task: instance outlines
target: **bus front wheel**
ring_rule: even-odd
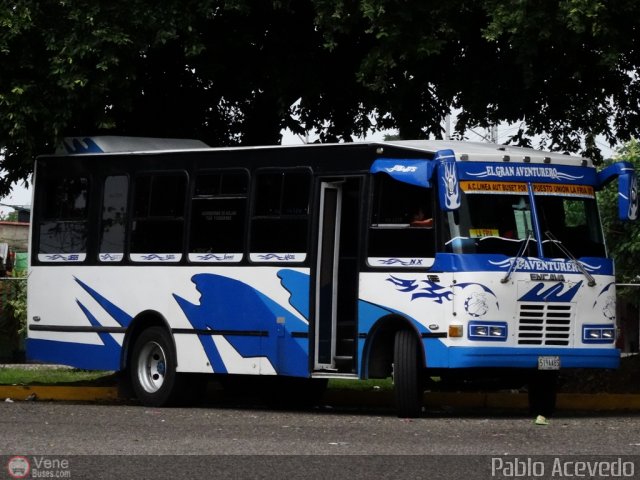
[[[416,336],[410,330],[400,330],[395,334],[394,349],[394,357],[393,376],[397,413],[398,417],[405,418],[416,418],[420,416],[422,412],[423,402],[423,388],[421,371],[421,367],[419,359],[419,346]]]
[[[157,326],[145,329],[136,340],[132,352],[130,368],[132,387],[136,396],[144,405],[156,407],[169,406],[175,402],[178,390],[177,385],[176,360],[170,335],[166,330]]]

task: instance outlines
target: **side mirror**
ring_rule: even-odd
[[[635,172],[620,174],[618,181],[618,212],[620,220],[636,220],[638,212],[638,202],[637,179]]]
[[[601,189],[616,178],[618,179],[618,215],[621,220],[625,221],[637,219],[638,211],[638,202],[637,179],[633,165],[628,162],[622,161],[611,164],[602,171],[598,172],[596,182],[596,188]]]
[[[461,199],[457,166],[455,159],[455,153],[451,150],[441,150],[436,153],[434,160],[438,161],[438,170],[439,198],[440,208],[444,211],[452,211],[458,209],[461,204]]]

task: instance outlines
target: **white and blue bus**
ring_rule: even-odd
[[[417,141],[213,149],[196,141],[116,137],[68,138],[64,150],[36,159],[28,289],[28,359],[83,368],[128,372],[134,392],[143,404],[161,406],[178,401],[198,374],[214,374],[221,378],[279,378],[283,393],[318,392],[329,378],[393,378],[399,416],[420,416],[425,388],[431,378],[471,378],[481,375],[528,378],[532,403],[549,404],[555,399],[554,376],[560,368],[617,368],[614,265],[607,257],[595,194],[611,181],[618,180],[620,218],[633,220],[637,214],[636,177],[631,165],[621,162],[600,171],[586,158],[484,143]]]

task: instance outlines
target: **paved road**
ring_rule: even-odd
[[[122,468],[127,475],[134,471],[146,478],[136,467],[159,468],[169,476],[164,477],[153,474],[157,478],[170,478],[171,467],[193,472],[189,478],[201,478],[195,469],[201,464],[210,474],[213,467],[217,472],[216,478],[281,478],[289,469],[294,478],[317,478],[313,473],[321,473],[324,479],[334,469],[341,473],[336,478],[371,478],[385,472],[389,478],[397,478],[415,470],[412,478],[422,478],[426,462],[430,462],[431,478],[464,478],[453,475],[455,469],[473,469],[488,475],[477,475],[468,478],[488,478],[492,457],[503,456],[526,458],[535,455],[604,455],[636,459],[635,474],[640,474],[640,416],[561,416],[554,418],[549,426],[535,426],[531,418],[520,414],[504,414],[488,412],[436,412],[415,420],[398,419],[390,412],[323,408],[302,412],[282,412],[256,408],[210,408],[158,409],[127,405],[96,405],[35,402],[0,403],[0,459],[4,464],[11,455],[22,455],[32,458],[43,455],[55,458],[71,458],[75,473],[71,478],[84,478],[77,474],[92,465],[115,479],[113,469]],[[315,457],[254,457],[251,462],[236,461],[231,457],[158,457],[150,463],[147,457],[101,457],[73,457],[77,455],[187,455],[311,455]],[[257,462],[265,463],[262,467],[245,472],[233,470]],[[270,471],[266,464],[279,463],[285,458],[286,465],[279,464],[273,475],[258,475]],[[453,461],[448,457],[424,457],[434,455],[468,455],[463,460]],[[388,455],[411,455],[416,457],[383,457]],[[301,469],[309,475],[301,477]]]

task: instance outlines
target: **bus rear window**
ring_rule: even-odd
[[[82,261],[86,258],[87,238],[87,229],[89,181],[87,177],[56,177],[58,178],[44,178],[45,188],[40,202],[41,207],[38,226],[39,230],[39,261]]]

